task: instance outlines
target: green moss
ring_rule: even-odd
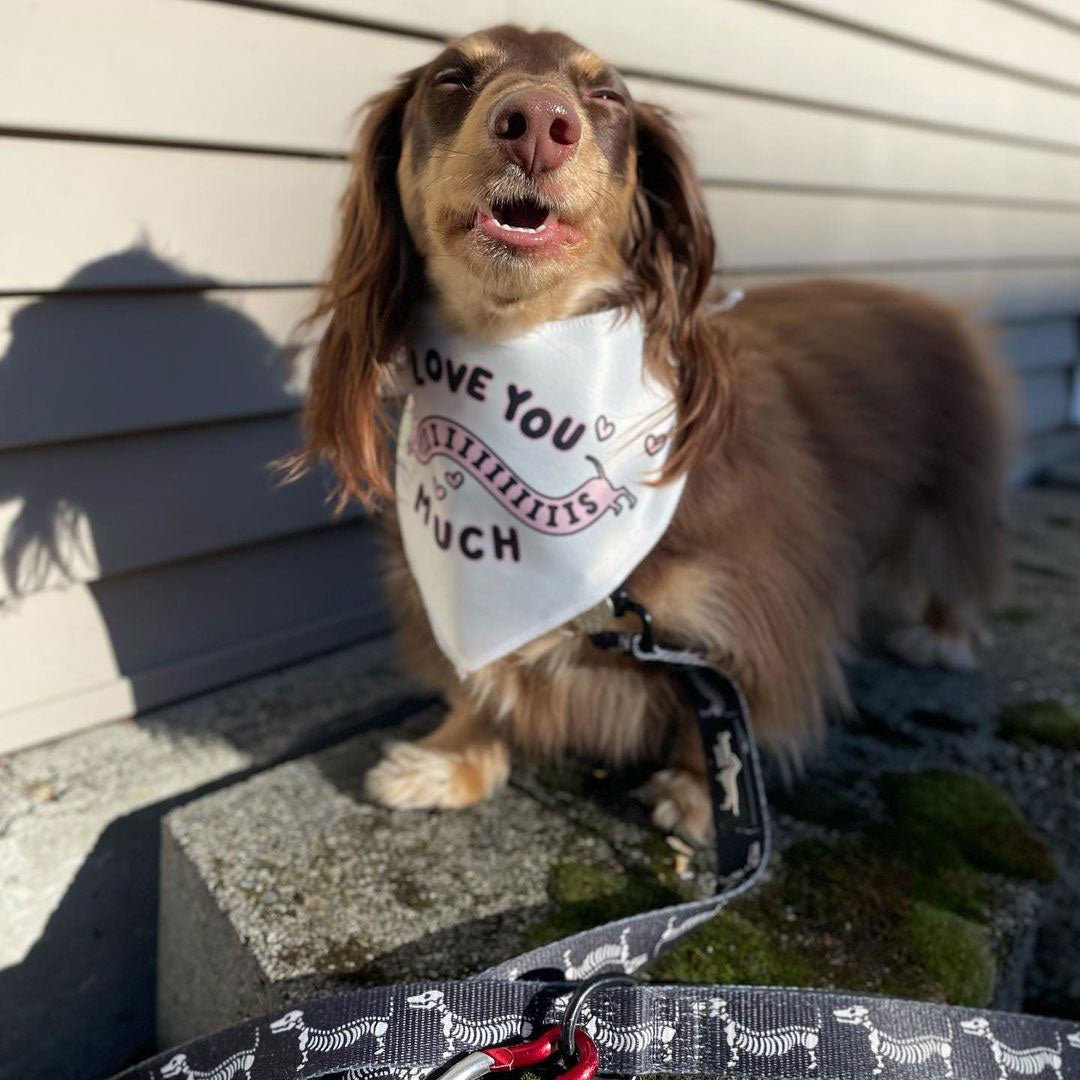
[[[684,894],[661,880],[653,870],[643,866],[595,866],[563,858],[555,863],[549,873],[547,891],[553,906],[547,915],[526,935],[525,946],[532,947],[620,918],[648,910],[677,903],[687,898]]]
[[[809,780],[804,780],[790,787],[785,787],[771,794],[771,802],[777,809],[798,819],[841,831],[847,831],[858,827],[863,815],[855,803],[840,792],[838,783]]]
[[[819,985],[814,970],[804,957],[778,943],[776,936],[735,912],[724,912],[692,933],[657,959],[648,969],[649,977],[659,981],[731,984],[810,986]]]
[[[966,865],[952,867],[926,868],[916,872],[914,895],[922,901],[955,914],[977,920],[983,920],[994,905],[999,893],[993,886],[987,876]]]
[[[999,717],[998,734],[1007,739],[1022,743],[1036,743],[1048,745],[1066,751],[1080,750],[1080,709],[1070,708],[1055,700],[1032,700],[1012,703],[1004,708]]]
[[[600,867],[584,863],[567,861],[558,861],[549,872],[548,885],[549,894],[554,901],[561,904],[571,904],[594,901],[600,898],[606,898],[619,891],[620,885],[609,871]]]
[[[788,849],[774,880],[691,934],[650,966],[649,975],[660,980],[832,987],[978,1005],[990,1002],[996,962],[979,924],[922,898],[923,875],[896,852],[860,837],[802,842]]]
[[[1013,802],[1000,790],[976,776],[940,770],[885,775],[879,787],[895,822],[888,839],[915,865],[925,872],[962,869],[965,863],[978,869],[1045,882],[1054,879],[1055,869],[1047,846],[1032,831]]]
[[[1001,620],[1016,625],[1021,626],[1029,624],[1038,618],[1038,610],[1022,605],[1009,605],[996,612],[996,617]]]
[[[863,937],[870,941],[891,933],[896,920],[893,899],[909,894],[913,877],[909,867],[895,859],[883,858],[861,839],[847,841],[806,841],[793,846],[785,856],[785,872],[777,883],[776,898],[782,905],[798,911],[807,925],[828,932],[841,929],[857,944]]]
[[[378,969],[373,966],[374,949],[370,941],[357,934],[351,934],[348,938],[319,946],[310,944],[282,949],[279,958],[282,964],[294,970],[317,972],[321,974],[339,976],[356,976],[359,981],[364,981]]]
[[[930,999],[944,999],[944,990],[929,976],[902,941],[902,930],[909,916],[916,876],[909,865],[895,855],[878,850],[861,838],[805,842],[793,846],[785,855],[784,870],[775,883],[739,909],[760,925],[779,927],[788,947],[802,956],[814,972],[812,984]]]
[[[790,847],[772,881],[698,929],[660,957],[648,968],[650,978],[661,980],[841,988],[979,1005],[989,1003],[994,981],[994,957],[978,924],[925,898],[925,876],[896,852],[859,837],[803,842]]]
[[[655,877],[663,887],[685,899],[690,899],[695,895],[692,884],[679,877],[675,865],[676,853],[663,836],[651,831],[641,849],[642,860],[641,866]],[[694,865],[697,870],[709,865],[707,857],[703,859],[700,853],[694,856]]]
[[[995,984],[996,962],[984,930],[969,919],[921,902],[915,902],[902,928],[901,936],[911,953],[923,967],[928,975],[940,985],[946,1000],[953,1004],[981,1007],[991,1003]]]
[[[932,772],[887,777],[881,786],[894,820],[853,835],[795,843],[779,859],[772,879],[687,936],[648,967],[648,977],[662,981],[829,987],[978,1006],[991,1002],[997,965],[984,923],[997,898],[987,869],[1043,878],[1051,871],[1048,856],[1008,798],[986,783],[958,774]],[[671,852],[659,838],[643,847],[639,864],[594,866],[568,857],[556,862],[549,875],[550,911],[525,944],[537,945],[612,919],[686,899],[690,887],[674,877]],[[796,802],[793,809],[847,825],[856,817],[851,806],[821,799],[825,809],[805,809],[834,790],[824,789]]]

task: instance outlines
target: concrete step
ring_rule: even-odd
[[[102,1077],[151,1051],[155,1044],[155,979],[160,821],[166,811],[258,770],[343,738],[368,724],[390,720],[419,706],[410,683],[394,669],[388,640],[376,640],[236,685],[130,721],[110,724],[0,758],[0,994],[5,1022],[0,1027],[0,1077],[22,1080]],[[64,1039],[42,1039],[38,1033],[61,1023]]]
[[[1065,1015],[1080,1010],[1080,952],[1075,905],[1080,869],[1075,819],[1080,809],[1080,755],[1036,736],[1018,738],[998,726],[1001,707],[1046,698],[1067,713],[1080,699],[1080,496],[1066,491],[1026,491],[1015,496],[1015,593],[994,623],[996,641],[982,675],[910,670],[870,654],[850,670],[862,722],[837,728],[794,792],[776,784],[778,859],[769,882],[648,969],[660,979],[832,986],[1011,1008],[1030,1003]],[[707,861],[691,864],[652,829],[629,790],[644,777],[602,776],[581,767],[542,771],[516,768],[511,787],[489,803],[458,813],[392,813],[364,801],[361,776],[376,758],[383,735],[365,733],[338,746],[282,766],[177,809],[166,818],[162,862],[159,1003],[160,1038],[166,1045],[315,994],[363,984],[470,974],[523,949],[609,919],[709,890]],[[1038,913],[1046,899],[1036,965],[1031,964]]]
[[[587,769],[520,770],[511,786],[487,803],[459,812],[392,812],[368,803],[362,795],[362,774],[376,759],[384,736],[374,732],[260,775],[168,814],[163,842],[158,1010],[161,1045],[171,1045],[250,1016],[287,1008],[299,1000],[363,985],[470,975],[519,951],[609,919],[707,893],[713,887],[707,858],[686,859],[681,846],[651,829],[624,776],[596,775]],[[879,838],[779,814],[779,854],[770,882],[652,966],[645,976],[689,981],[832,985],[1017,1008],[1032,947],[1038,895],[1030,882],[972,871],[961,899],[933,897],[900,844],[883,856]],[[891,928],[871,952],[865,942],[883,926]]]
[[[160,927],[159,1031],[163,1046],[296,1001],[356,985],[472,974],[523,947],[553,914],[549,877],[567,860],[606,874],[622,873],[627,859],[651,836],[642,824],[621,823],[609,833],[577,823],[556,807],[515,786],[470,811],[455,813],[393,812],[367,803],[362,794],[362,775],[376,760],[386,735],[373,732],[256,777],[168,815],[164,827]],[[394,734],[411,738],[432,725],[437,709]]]

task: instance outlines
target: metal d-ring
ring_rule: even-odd
[[[652,615],[644,606],[632,600],[624,585],[611,594],[610,598],[613,614],[618,617],[630,612],[636,615],[641,623],[639,642],[641,650],[645,652],[652,652],[654,648]]]
[[[560,1026],[559,1048],[563,1060],[567,1063],[574,1061],[576,1054],[574,1036],[582,1009],[587,998],[597,989],[605,986],[624,985],[636,985],[636,981],[631,975],[620,973],[598,974],[578,984],[567,1004]]]

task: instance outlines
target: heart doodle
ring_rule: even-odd
[[[602,442],[610,438],[615,432],[615,425],[606,416],[602,415],[597,418],[595,425],[595,431],[598,440]]]
[[[446,472],[445,477],[446,482],[452,489],[458,489],[463,482],[464,476],[461,471],[454,470]]]
[[[648,434],[644,441],[644,447],[648,455],[654,456],[661,451],[666,444],[667,440],[667,434]]]
[[[447,494],[447,489],[435,481],[434,488],[434,492],[438,500],[443,500]]]

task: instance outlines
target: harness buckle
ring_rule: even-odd
[[[538,1064],[556,1056],[559,1052],[561,1027],[555,1024],[535,1038],[527,1042],[510,1046],[497,1046],[469,1054],[440,1074],[438,1080],[475,1080],[494,1072],[506,1072]],[[573,1031],[575,1058],[566,1070],[558,1075],[557,1080],[593,1080],[598,1070],[599,1062],[596,1046],[591,1037],[582,1028],[578,1027]]]
[[[632,600],[624,585],[612,593],[610,599],[614,616],[619,617],[629,612],[637,616],[641,623],[641,629],[638,641],[638,648],[644,652],[652,652],[654,647],[652,615],[644,606]]]

